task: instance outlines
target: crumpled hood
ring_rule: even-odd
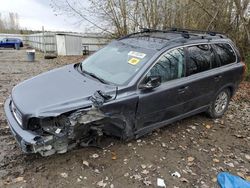
[[[113,86],[106,85],[96,80],[83,75],[76,70],[73,65],[68,65],[63,67],[44,73],[32,78],[25,81],[15,86],[12,92],[12,99],[17,108],[26,118],[31,117],[37,117],[56,116],[66,112],[91,105],[93,103],[88,99],[98,90],[109,93],[112,95],[115,95],[116,88]]]

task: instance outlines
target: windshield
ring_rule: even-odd
[[[108,82],[118,85],[122,85],[128,82],[136,73],[153,55],[153,51],[136,47],[129,46],[128,44],[124,44],[120,42],[115,42],[111,44],[100,50],[82,62],[81,66],[84,71],[91,73],[100,78]]]

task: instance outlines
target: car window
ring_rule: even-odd
[[[183,48],[179,48],[181,49],[176,49],[169,52],[168,52],[161,57],[158,61],[150,70],[147,74],[146,78],[148,78],[150,76],[160,76],[163,83],[174,79],[180,78],[184,76],[184,67],[185,61],[184,56],[184,52]]]
[[[118,42],[114,42],[95,53],[82,62],[82,68],[86,71],[90,73],[94,74],[100,78],[101,78],[108,82],[118,85],[122,85],[127,83],[141,68],[141,67],[145,65],[150,58],[154,55],[155,51],[147,49],[135,47]]]
[[[219,44],[214,44],[213,46],[214,50],[218,55],[219,61],[220,59],[221,66],[226,65],[232,63],[234,63],[236,61],[236,57],[234,52],[230,45],[226,43],[223,43]]]
[[[188,75],[191,75],[208,70],[211,68],[212,64],[215,64],[216,62],[215,55],[213,51],[210,47],[209,45],[205,44],[203,45],[198,45],[192,46],[187,48],[189,58],[188,59],[187,65],[188,69]],[[217,65],[212,65],[215,66],[219,66]],[[215,63],[212,63],[213,62]]]
[[[19,40],[17,39],[9,38],[8,41],[11,42],[17,42]]]

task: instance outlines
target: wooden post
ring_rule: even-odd
[[[42,26],[43,40],[43,46],[44,56],[46,56],[46,49],[45,36],[44,26]]]

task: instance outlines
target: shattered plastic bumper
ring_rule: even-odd
[[[28,153],[36,153],[33,147],[37,145],[37,139],[41,138],[40,137],[40,136],[30,131],[22,129],[15,118],[10,108],[11,102],[10,98],[8,98],[5,103],[4,108],[7,119],[8,124],[12,133],[20,146],[21,147],[23,152]]]

